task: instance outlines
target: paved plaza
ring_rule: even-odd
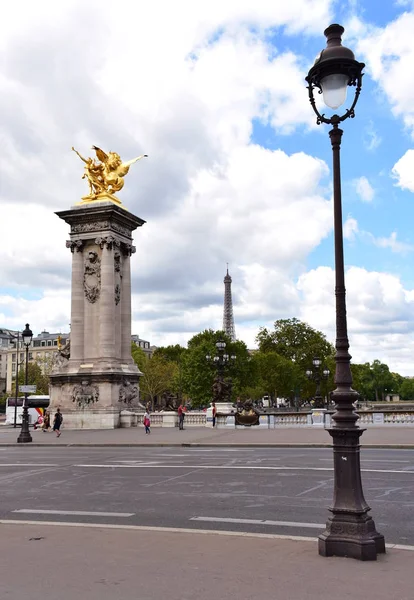
[[[315,428],[268,430],[154,429],[149,437],[140,429],[122,429],[111,431],[63,431],[60,440],[50,433],[33,432],[34,444],[14,445],[16,430],[0,427],[0,473],[2,493],[0,507],[0,598],[11,600],[72,600],[79,597],[83,600],[208,600],[212,599],[263,600],[273,596],[279,600],[331,600],[334,588],[336,600],[363,598],[367,600],[411,600],[414,551],[414,525],[412,520],[414,477],[414,427],[371,428],[363,434],[368,442],[361,450],[361,465],[364,491],[378,530],[385,535],[388,551],[375,562],[363,563],[352,559],[319,557],[316,537],[323,531],[333,493],[333,467],[329,433]]]
[[[101,528],[38,525],[1,525],[0,550],[2,558],[0,584],[0,597],[9,600],[75,600],[138,600],[258,600],[330,600],[369,599],[382,600],[412,600],[412,568],[414,553],[395,549],[391,550],[374,563],[364,563],[342,558],[322,558],[318,556],[315,542],[229,535],[156,531],[135,531]]]

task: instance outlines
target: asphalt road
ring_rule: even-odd
[[[333,474],[331,449],[269,448],[265,449],[219,448],[204,449],[188,448],[76,448],[0,447],[0,520],[56,521],[202,529],[214,529],[315,537],[323,530],[332,498]],[[385,535],[387,543],[414,545],[414,523],[412,516],[414,505],[414,450],[367,449],[362,451],[362,462],[364,491],[378,530]]]

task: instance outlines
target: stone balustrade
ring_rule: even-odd
[[[308,413],[302,412],[264,413],[260,415],[259,425],[256,427],[271,429],[282,427],[303,427],[316,426],[328,428],[332,426],[332,411],[314,409]],[[374,426],[414,426],[414,410],[412,411],[398,411],[386,412],[362,411],[358,413],[360,417],[358,423],[361,427]],[[178,414],[174,411],[151,412],[151,427],[178,427]],[[122,411],[120,417],[120,427],[140,427],[143,423],[144,412]],[[189,428],[207,426],[207,417],[206,412],[198,411],[185,412],[185,421],[184,426]],[[234,413],[229,415],[217,414],[216,428],[232,428],[243,429],[243,426],[235,425]]]

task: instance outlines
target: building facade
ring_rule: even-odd
[[[58,353],[59,344],[65,345],[69,338],[69,333],[51,333],[44,331],[37,336],[33,337],[32,342],[29,348],[29,361],[38,363],[44,372],[50,370]],[[17,348],[17,340],[14,336],[6,352],[6,368],[5,372],[6,378],[6,392],[10,393],[17,373],[25,362],[25,348],[20,338],[19,343],[19,348]]]

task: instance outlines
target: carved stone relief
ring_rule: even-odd
[[[114,247],[120,247],[121,243],[119,239],[115,238],[114,236],[108,235],[108,236],[96,238],[95,243],[101,247],[103,249],[106,244],[107,249],[111,249]]]
[[[115,287],[115,304],[118,305],[120,301],[121,295],[121,288],[119,284],[116,284]]]
[[[82,384],[74,385],[72,393],[72,401],[78,405],[78,407],[85,407],[93,404],[99,401],[99,388],[95,385],[90,385],[88,381],[83,381]]]
[[[94,222],[83,223],[79,223],[72,225],[71,229],[71,233],[80,233],[97,231],[101,231],[106,229],[110,229],[126,237],[131,238],[131,231],[125,227],[117,223],[108,221],[92,221]]]
[[[131,383],[129,380],[125,379],[121,385],[119,389],[119,401],[129,406],[133,404],[142,406],[138,403],[139,394],[139,389],[137,385]]]
[[[84,223],[80,223],[72,225],[71,232],[74,233],[82,233],[86,232],[97,231],[105,229],[109,227],[109,221],[96,221],[94,222]]]
[[[90,303],[95,303],[98,299],[100,295],[101,285],[101,261],[96,251],[89,251],[85,261],[84,276],[84,292],[87,299]]]
[[[86,243],[82,240],[78,240],[74,241],[69,240],[67,241],[66,242],[66,247],[70,249],[72,253],[74,253],[75,248],[77,252],[81,252],[83,249],[84,243]]]

